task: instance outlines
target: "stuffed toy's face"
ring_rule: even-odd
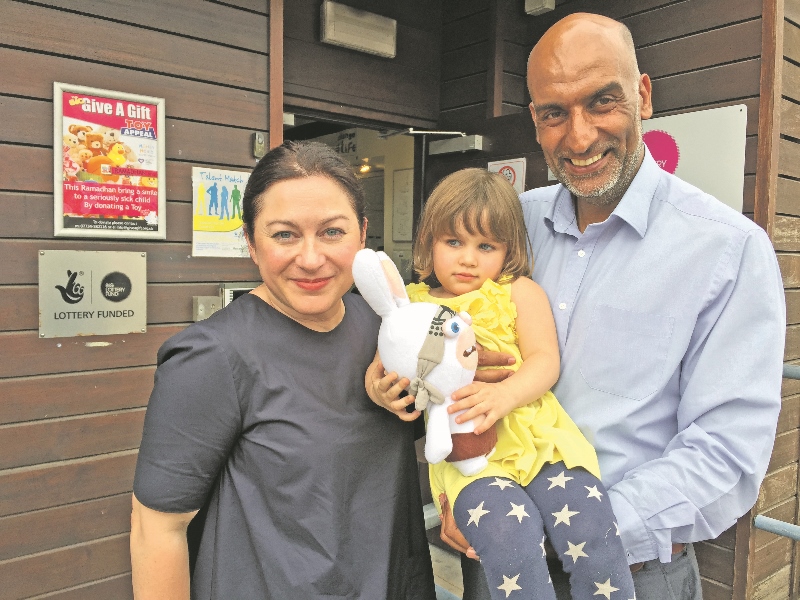
[[[477,369],[478,363],[478,357],[476,339],[474,332],[467,322],[460,315],[450,319],[443,324],[443,330],[445,337],[456,339],[455,354],[459,363],[465,369],[473,371]]]

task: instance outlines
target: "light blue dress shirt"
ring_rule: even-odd
[[[670,562],[672,544],[715,538],[753,506],[770,458],[781,401],[780,394],[785,327],[784,293],[775,254],[766,233],[751,221],[705,193],[660,169],[648,151],[629,189],[608,219],[579,231],[571,194],[561,185],[532,190],[520,196],[535,260],[533,278],[547,292],[555,318],[561,354],[561,376],[553,390],[565,409],[597,450],[603,481],[607,488],[630,564],[655,559]]]

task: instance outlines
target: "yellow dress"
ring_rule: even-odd
[[[492,477],[508,478],[523,486],[528,485],[544,464],[562,461],[569,468],[582,467],[599,478],[599,467],[594,449],[567,414],[553,394],[549,391],[526,406],[514,410],[495,425],[498,439],[494,453],[489,457],[489,465],[476,476],[465,477],[450,463],[443,461],[429,467],[430,484],[435,504],[441,513],[438,498],[440,493],[445,492],[451,504],[465,487],[476,479]],[[430,287],[425,284],[408,284],[407,291],[411,302],[427,302],[444,305],[457,311],[466,311],[471,315],[477,340],[486,350],[500,351],[513,355],[517,363],[506,368],[517,370],[522,362],[515,326],[517,314],[516,307],[511,300],[511,284],[487,280],[480,289],[452,298],[437,298],[430,295]]]

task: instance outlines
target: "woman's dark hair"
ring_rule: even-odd
[[[340,157],[332,148],[319,142],[297,141],[287,141],[267,153],[258,163],[251,174],[245,189],[242,202],[242,218],[246,235],[252,243],[254,236],[254,223],[261,209],[263,194],[272,186],[283,181],[314,176],[326,177],[337,183],[348,196],[359,223],[362,227],[366,214],[366,204],[364,191],[351,166]]]

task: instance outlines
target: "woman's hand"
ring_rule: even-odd
[[[449,504],[446,494],[442,493],[439,497],[439,500],[442,511],[440,517],[442,522],[440,532],[440,539],[456,550],[475,560],[479,560],[479,557],[475,551],[469,544],[456,525]]]
[[[366,371],[365,380],[365,387],[370,399],[378,405],[392,412],[402,420],[409,422],[420,417],[421,411],[406,412],[406,407],[412,404],[415,400],[414,396],[405,396],[401,398],[400,394],[407,388],[410,382],[407,378],[398,378],[397,373],[386,373],[378,353]]]

